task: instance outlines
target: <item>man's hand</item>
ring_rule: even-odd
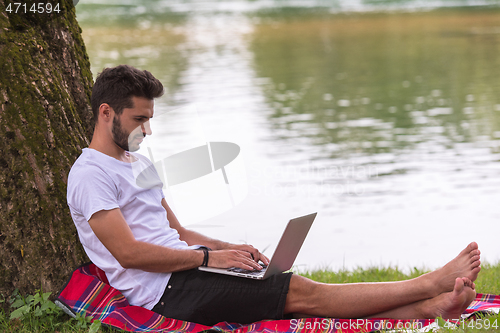
[[[255,248],[251,245],[245,244],[228,244],[227,249],[232,249],[240,251],[244,251],[250,254],[253,260],[257,263],[261,260],[266,266],[269,265],[269,259]]]
[[[267,266],[269,263],[269,259],[252,246],[244,244],[232,244],[226,243],[225,250],[210,251],[209,258],[208,267],[225,268],[236,267],[248,270],[261,270],[262,266],[258,263],[261,261]]]
[[[209,257],[208,266],[218,268],[225,268],[236,267],[248,270],[261,270],[262,266],[253,258],[251,253],[243,250],[230,249],[226,250],[218,250],[209,252]],[[262,255],[266,261],[262,261],[267,265],[268,263],[268,259]]]

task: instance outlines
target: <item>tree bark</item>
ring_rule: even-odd
[[[54,6],[59,3],[60,12],[48,15],[30,12],[24,13],[22,6],[18,14],[7,12],[9,3],[20,2],[32,5],[31,1],[0,0],[0,132],[2,139],[0,143],[0,293],[8,297],[16,287],[23,293],[32,293],[41,287],[46,291],[57,291],[69,277],[72,270],[87,259],[79,241],[66,202],[66,192],[67,176],[71,166],[89,141],[93,124],[90,106],[92,79],[90,64],[76,19],[74,6],[71,0],[49,0]]]

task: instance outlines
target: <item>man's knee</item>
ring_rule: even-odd
[[[311,313],[318,304],[317,299],[318,295],[321,291],[320,284],[314,281],[298,275],[294,274],[291,278],[285,306],[285,314],[294,313]]]

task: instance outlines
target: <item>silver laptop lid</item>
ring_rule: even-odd
[[[290,220],[279,242],[265,273],[264,278],[289,270],[292,266],[308,233],[309,230],[317,214],[317,213],[307,215]]]

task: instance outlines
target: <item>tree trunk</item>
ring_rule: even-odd
[[[54,8],[58,2],[60,13],[46,14],[30,12],[31,1],[0,0],[0,131],[1,135],[0,146],[0,293],[8,297],[16,287],[23,293],[32,293],[41,287],[46,291],[55,291],[61,287],[76,266],[87,259],[79,242],[66,202],[66,188],[68,171],[84,147],[88,145],[92,127],[92,114],[89,106],[92,82],[89,61],[76,19],[74,6],[71,0],[50,0]],[[28,4],[27,8],[22,6],[15,15],[15,2]],[[7,12],[10,3],[12,13]]]

